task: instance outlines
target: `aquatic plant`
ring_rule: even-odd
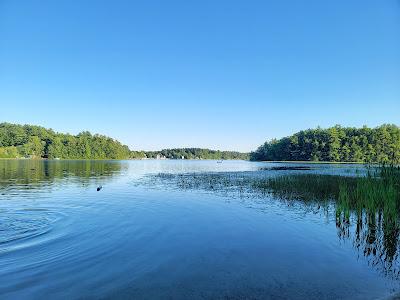
[[[391,219],[397,222],[400,209],[400,168],[393,166],[382,166],[368,171],[367,176],[361,177],[357,177],[353,182],[343,181],[339,186],[339,191],[337,199],[337,215],[343,213],[349,216],[349,211],[353,211],[360,212],[364,210],[370,213],[382,211],[387,219]]]
[[[348,181],[352,184],[358,179],[354,177],[346,177],[335,175],[307,174],[296,174],[292,175],[287,175],[269,178],[265,180],[260,180],[253,183],[253,187],[257,189],[264,189],[277,196],[287,199],[297,199],[305,201],[310,201],[314,200],[319,201],[336,200],[339,194],[339,187]]]
[[[253,189],[261,189],[279,197],[287,199],[297,199],[305,201],[335,201],[337,210],[337,215],[343,214],[348,217],[351,211],[359,212],[363,211],[372,212],[382,211],[387,218],[391,218],[397,220],[400,210],[400,168],[393,166],[383,166],[379,167],[370,167],[366,176],[347,176],[316,174],[302,174],[286,175],[275,177],[267,178],[263,180],[255,180],[252,184]]]

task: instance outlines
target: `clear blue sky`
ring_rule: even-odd
[[[237,1],[231,0],[161,1],[28,1],[0,0],[0,121],[35,124],[74,134],[84,130],[110,135],[135,149],[154,149],[193,146],[232,150],[252,150],[269,138],[285,136],[302,129],[339,124],[347,126],[376,126],[386,122],[400,125],[400,2],[396,0],[341,0],[329,1],[313,0]]]

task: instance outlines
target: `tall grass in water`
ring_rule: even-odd
[[[400,211],[400,168],[392,166],[383,166],[375,169],[369,169],[366,176],[350,177],[334,175],[306,174],[286,175],[278,177],[274,177],[252,183],[253,188],[258,189],[262,189],[282,198],[291,199],[297,199],[305,201],[335,201],[337,206],[337,215],[342,215],[349,217],[351,211],[358,212],[366,211],[371,213],[373,212],[382,211],[387,218],[397,219]]]
[[[347,182],[352,185],[354,185],[357,179],[356,178],[333,175],[307,174],[297,174],[295,175],[286,175],[278,177],[274,177],[253,183],[253,187],[257,189],[263,189],[278,197],[289,199],[296,199],[304,201],[319,201],[336,200],[339,195],[339,187]]]
[[[356,180],[351,181],[343,180],[339,185],[339,191],[337,199],[337,214],[338,218],[342,213],[347,219],[349,216],[351,211],[355,211],[358,213],[365,211],[369,213],[383,212],[385,218],[397,222],[400,205],[400,168],[392,166],[391,167],[383,166],[373,171],[369,170],[366,177],[357,177]]]

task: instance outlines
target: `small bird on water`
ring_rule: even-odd
[[[97,191],[100,191],[102,188],[102,186],[98,186],[97,189]]]

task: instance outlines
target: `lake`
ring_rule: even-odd
[[[287,170],[277,168],[285,164],[239,161],[188,161],[182,160],[92,161],[0,160],[0,299],[223,299],[383,299],[399,291],[398,252],[397,236],[388,238],[374,222],[359,222],[354,218],[347,224],[339,223],[335,217],[335,204],[282,199],[275,194],[260,192],[237,183],[259,178],[265,178],[287,174],[313,173],[359,176],[365,171],[362,165],[349,165],[312,164],[310,168]],[[306,166],[301,164],[289,164],[286,166]]]

